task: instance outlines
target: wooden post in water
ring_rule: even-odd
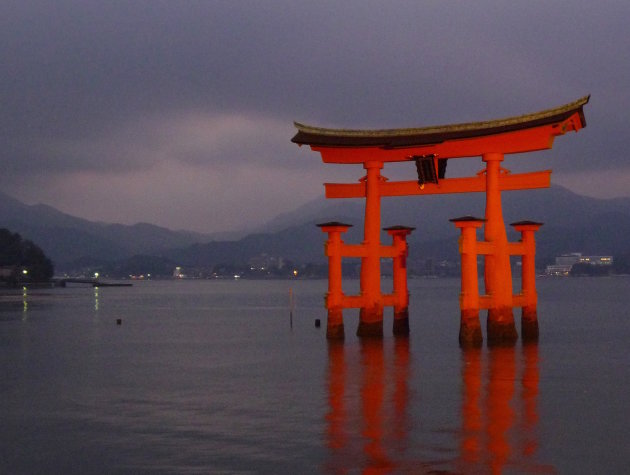
[[[346,232],[352,225],[336,222],[328,222],[317,225],[328,235],[328,239],[325,244],[325,251],[328,258],[328,292],[326,296],[326,306],[328,315],[327,322],[327,339],[343,339],[345,336],[343,320],[343,302],[342,279],[342,250],[343,242],[341,238],[341,234]]]
[[[383,337],[383,301],[381,289],[380,248],[381,244],[380,239],[381,208],[380,203],[380,183],[381,179],[380,170],[383,166],[383,162],[375,161],[365,162],[363,167],[367,170],[366,181],[365,220],[364,225],[364,240],[362,244],[365,254],[361,259],[360,285],[362,302],[357,336],[364,337]]]
[[[403,226],[393,226],[383,229],[392,237],[394,250],[393,265],[393,283],[394,305],[393,335],[404,336],[409,334],[409,295],[407,283],[407,265],[408,247],[406,238],[416,228]]]
[[[523,341],[537,341],[539,334],[537,311],[537,294],[535,278],[535,233],[543,224],[531,221],[521,221],[511,224],[515,230],[521,233],[521,240],[523,248],[522,253],[522,264],[521,293],[523,297],[521,320],[521,337]]]
[[[480,304],[479,299],[478,272],[477,258],[478,254],[477,246],[476,231],[483,226],[483,219],[468,216],[449,220],[462,232],[459,241],[459,251],[461,255],[461,264],[460,323],[459,342],[461,347],[478,347],[482,345],[483,340],[479,317]]]
[[[293,313],[295,306],[294,297],[292,288],[289,288],[289,299],[290,319],[290,327],[293,328]]]
[[[490,299],[487,322],[487,336],[489,345],[513,344],[518,338],[513,317],[512,278],[507,238],[502,211],[500,183],[500,178],[502,171],[500,165],[503,160],[503,153],[488,153],[483,155],[483,160],[486,164],[486,211],[484,231],[484,239],[490,246],[490,252],[485,255],[484,277],[486,294],[488,294]]]

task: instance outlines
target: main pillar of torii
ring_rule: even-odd
[[[536,312],[534,298],[513,297],[510,255],[515,253],[508,242],[501,207],[501,191],[550,187],[550,170],[527,173],[513,174],[501,166],[506,155],[550,149],[555,137],[585,127],[583,107],[590,100],[588,96],[568,104],[536,113],[496,120],[420,128],[372,130],[354,130],[321,128],[295,123],[297,132],[291,141],[299,145],[309,145],[313,151],[319,152],[324,163],[330,163],[362,166],[366,173],[356,184],[325,184],[326,198],[365,198],[364,241],[356,245],[328,245],[329,262],[341,262],[341,257],[361,257],[360,296],[345,296],[339,286],[327,300],[329,314],[339,324],[343,308],[360,308],[360,321],[357,334],[361,336],[382,336],[383,307],[401,301],[382,293],[380,263],[381,257],[401,258],[401,251],[394,246],[383,246],[380,241],[380,225],[381,219],[380,198],[388,196],[395,196],[482,192],[486,193],[486,213],[484,221],[484,274],[485,291],[482,308],[488,308],[487,332],[489,341],[496,343],[513,341],[517,336],[512,311],[513,306],[522,306],[530,323]],[[447,159],[480,157],[486,167],[473,177],[445,178]],[[411,181],[388,181],[380,171],[390,162],[410,162],[415,164],[419,179]],[[344,336],[342,330],[330,332],[329,337]],[[535,295],[535,290],[529,289],[529,295]],[[527,277],[530,288],[533,278]]]

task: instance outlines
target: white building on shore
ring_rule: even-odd
[[[596,266],[612,266],[613,262],[613,256],[584,256],[580,253],[571,253],[567,254],[564,254],[555,258],[555,264],[546,266],[545,274],[549,276],[567,276],[570,274],[571,270],[575,264],[586,264]]]

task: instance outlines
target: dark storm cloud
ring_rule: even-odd
[[[17,193],[15,182],[25,183],[20,196],[35,201],[48,197],[41,191],[47,182],[59,197],[69,176],[117,176],[128,187],[132,180],[121,175],[169,169],[169,180],[178,181],[175,170],[198,169],[198,176],[224,174],[227,184],[231,169],[244,167],[268,177],[269,183],[283,180],[283,172],[311,187],[309,180],[321,180],[318,157],[290,144],[293,119],[324,126],[367,127],[417,126],[497,118],[531,112],[562,104],[591,92],[591,103],[585,107],[588,127],[578,135],[559,138],[551,155],[556,175],[582,173],[628,170],[625,148],[626,112],[630,106],[630,71],[624,53],[630,49],[627,23],[630,17],[629,2],[555,1],[504,2],[394,1],[139,1],[5,1],[0,22],[1,94],[0,185]],[[288,206],[277,186],[259,191],[269,194],[269,205]],[[203,189],[193,184],[194,173],[175,188]],[[225,207],[239,201],[226,191]],[[28,176],[41,178],[28,189]],[[203,194],[185,198],[203,200]]]

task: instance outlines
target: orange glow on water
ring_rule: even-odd
[[[397,338],[393,343],[379,339],[363,339],[358,346],[345,345],[341,342],[330,342],[328,348],[328,411],[326,415],[326,434],[329,453],[327,468],[328,473],[427,473],[439,471],[446,473],[502,473],[507,470],[531,473],[553,473],[555,468],[538,462],[538,418],[539,374],[537,345],[531,344],[522,347],[468,348],[461,352],[461,391],[459,401],[460,415],[453,414],[457,429],[453,431],[452,422],[446,422],[444,427],[422,427],[434,412],[443,408],[422,405],[424,399],[413,388],[413,359],[408,338]],[[444,447],[440,456],[425,456],[428,447]],[[440,443],[432,439],[450,433],[450,442]]]

